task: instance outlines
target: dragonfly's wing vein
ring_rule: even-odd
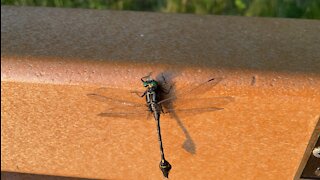
[[[171,101],[175,101],[179,99],[183,99],[186,96],[191,97],[198,96],[210,90],[222,80],[222,78],[211,78],[213,79],[209,79],[209,80],[202,83],[197,86],[191,86],[183,88],[180,89],[175,92],[173,96],[168,98],[158,102],[160,104]]]
[[[89,94],[88,93],[88,97],[89,97],[98,101],[103,102],[109,104],[116,104],[124,106],[145,106],[144,104],[130,101],[117,99],[112,98],[97,94],[93,93]]]
[[[164,113],[176,113],[174,112],[183,113],[190,113],[188,114],[201,113],[215,111],[219,110],[223,110],[223,108],[213,107],[210,107],[206,108],[197,108],[181,109],[166,109]]]
[[[126,99],[131,99],[138,96],[134,95],[128,91],[126,91],[118,89],[101,88],[97,88],[93,93],[87,94],[88,97],[97,101],[105,103],[109,106],[112,107],[124,108],[133,107],[144,107],[145,109],[146,105],[144,103],[140,102],[136,102]]]
[[[130,119],[134,119],[138,118],[141,119],[141,118],[145,119],[147,116],[149,112],[150,111],[144,110],[146,111],[135,111],[127,112],[123,111],[123,112],[112,111],[108,110],[110,111],[106,111],[102,113],[98,114],[98,116],[104,117],[121,118]]]
[[[168,105],[168,106],[176,109],[193,109],[191,108],[198,109],[204,108],[219,107],[223,107],[231,102],[235,101],[234,100],[234,98],[229,96],[224,96],[226,97],[218,97],[204,98],[194,99],[196,98],[190,99],[178,99],[172,102],[173,103]]]
[[[149,112],[146,104],[141,102],[137,102],[131,101],[132,98],[137,97],[138,91],[132,91],[132,92],[119,89],[114,89],[102,87],[95,90],[93,93],[87,94],[88,97],[97,101],[105,103],[106,105],[107,110],[103,111],[103,112],[98,114],[98,116],[104,117],[129,119],[146,118],[148,113]],[[126,100],[129,99],[131,100]]]
[[[220,110],[223,110],[223,108],[214,107],[211,107],[207,108],[199,108],[181,109],[166,109],[163,115],[170,114],[170,116],[175,118],[179,117],[183,118],[187,117],[191,117],[197,115],[208,112],[212,112]]]

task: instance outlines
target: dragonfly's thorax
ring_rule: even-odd
[[[158,100],[156,91],[150,90],[148,89],[147,93],[146,94],[146,98],[147,104],[156,103],[157,103],[157,98]]]
[[[157,114],[160,110],[160,108],[158,104],[158,98],[157,94],[155,90],[148,89],[147,93],[146,94],[146,101],[150,111],[153,112],[157,112]]]
[[[161,108],[159,104],[158,103],[158,82],[152,79],[145,80],[147,81],[142,80],[143,82],[144,87],[146,87],[147,88],[144,94],[146,97],[146,102],[150,112],[152,112],[154,115],[155,119],[159,119]]]

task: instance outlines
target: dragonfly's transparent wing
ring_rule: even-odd
[[[104,96],[97,94],[91,93],[86,95],[88,96],[88,97],[104,103],[108,103],[107,104],[112,106],[113,108],[114,106],[126,108],[128,106],[134,107],[135,106],[140,106],[138,107],[142,106],[147,107],[143,104],[141,103],[131,102],[133,101],[121,100],[112,98]]]
[[[128,91],[126,91],[118,89],[102,88],[97,88],[99,89],[94,90],[94,92],[87,94],[88,97],[97,101],[105,103],[106,105],[107,110],[99,114],[98,115],[98,116],[114,118],[133,119],[141,118],[145,119],[149,113],[147,106],[143,102],[139,97]],[[132,101],[132,99],[137,99],[136,101]]]
[[[223,108],[214,107],[210,107],[208,108],[199,108],[181,109],[168,109],[164,110],[164,115],[170,114],[171,117],[175,118],[179,117],[180,118],[191,117],[195,115],[201,114],[203,113],[216,111],[223,110]],[[176,116],[178,117],[175,117]]]
[[[142,110],[128,111],[124,111],[120,112],[116,111],[108,110],[99,114],[98,115],[98,116],[105,117],[117,118],[130,119],[146,119],[148,117],[149,111],[147,110]]]
[[[140,98],[139,100],[141,101],[130,101],[126,99],[132,99],[137,97],[138,96],[134,95],[128,91],[128,92],[122,90],[118,90],[105,88],[100,88],[98,89],[97,89],[92,93],[87,94],[88,97],[97,101],[99,101],[105,103],[111,108],[118,109],[116,108],[121,109],[121,108],[126,109],[130,107],[142,107],[146,109],[146,106]]]
[[[173,109],[166,109],[164,112],[164,114],[169,113],[182,113],[191,115],[197,113],[211,112],[212,111],[223,110],[223,108],[217,108],[214,107],[210,108],[198,108],[182,109],[177,109],[179,110]]]
[[[224,106],[234,101],[234,98],[229,96],[224,96],[226,97],[213,97],[209,98],[191,99],[178,99],[175,101],[173,101],[171,105],[168,106],[177,109],[175,110],[182,109],[190,109],[195,108],[193,109],[209,108],[213,108],[217,107],[219,108]]]
[[[202,94],[210,90],[222,80],[222,78],[216,78],[208,80],[202,83],[197,86],[192,86],[176,91],[173,96],[163,100],[159,102],[164,108],[168,113],[177,113],[180,117],[185,115],[190,116],[200,113],[209,112],[218,110],[222,110],[224,106],[234,101],[234,98],[229,96],[217,97],[204,98],[200,98]]]
[[[214,79],[210,79],[196,86],[189,86],[178,90],[173,93],[173,96],[163,100],[159,101],[159,105],[160,104],[170,101],[177,101],[186,97],[186,96],[190,98],[194,98],[210,90],[222,80],[222,78],[212,78]]]
[[[167,113],[173,114],[172,115],[176,114],[180,117],[188,117],[203,113],[215,111],[224,109],[223,107],[227,104],[234,101],[234,98],[230,97],[216,97],[212,98],[192,99],[180,99],[180,100],[164,106],[163,107],[165,115]]]

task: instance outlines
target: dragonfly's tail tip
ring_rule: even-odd
[[[160,166],[159,166],[162,172],[164,177],[167,178],[168,178],[169,173],[172,167],[168,161],[165,160],[160,162]]]

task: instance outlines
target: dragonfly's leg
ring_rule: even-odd
[[[138,94],[142,92],[135,91],[131,91],[131,93],[135,94],[140,97],[144,97],[146,95],[147,91],[145,91],[142,95]]]
[[[140,96],[140,97],[144,97],[147,93],[147,91],[146,91],[141,95]]]
[[[145,96],[146,92],[144,92],[141,96],[141,91],[132,91],[129,93],[132,93],[140,97],[141,97]]]
[[[130,93],[132,93],[140,97],[140,96],[139,92],[135,91],[131,91]]]
[[[147,78],[147,81],[149,79],[152,73],[153,72],[149,72],[149,74],[148,75],[141,78],[141,81],[144,82],[145,82],[143,79]]]

